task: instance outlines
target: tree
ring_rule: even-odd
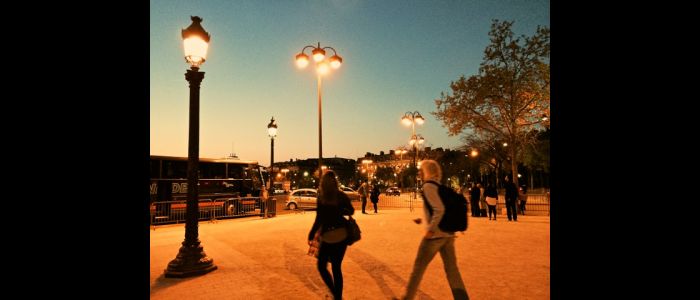
[[[549,149],[549,138],[550,134],[549,130],[543,131],[534,130],[533,133],[536,137],[534,143],[529,144],[525,151],[523,163],[528,167],[531,172],[536,171],[540,174],[539,182],[541,186],[548,186],[542,177],[543,173],[549,173],[550,162]],[[530,177],[532,182],[534,175]],[[532,188],[535,184],[530,184]]]
[[[523,150],[532,140],[534,136],[527,134],[534,128],[541,125],[543,116],[549,116],[549,106],[550,98],[549,61],[550,49],[548,28],[538,26],[535,35],[531,37],[522,36],[515,39],[511,28],[513,22],[494,20],[489,33],[491,43],[484,50],[484,60],[480,66],[478,74],[467,78],[463,75],[456,81],[451,82],[452,94],[441,93],[440,98],[435,100],[437,111],[432,113],[448,130],[449,135],[456,135],[468,130],[472,136],[490,136],[508,143],[507,152],[513,176],[512,180],[517,185],[517,166],[522,157]]]

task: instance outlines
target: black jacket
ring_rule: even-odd
[[[338,201],[337,205],[328,204],[330,205],[321,204],[317,199],[317,207],[315,220],[309,233],[308,234],[308,240],[313,240],[315,232],[321,227],[321,234],[327,231],[341,226],[345,226],[347,221],[342,215],[354,215],[354,210],[347,195],[339,190],[336,196]]]

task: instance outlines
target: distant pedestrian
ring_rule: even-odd
[[[518,189],[515,184],[510,180],[507,175],[505,178],[505,202],[508,220],[517,221],[517,212],[516,208],[518,196]]]
[[[481,215],[480,202],[480,196],[481,192],[480,190],[474,182],[471,189],[470,190],[470,201],[473,203],[471,204],[472,210],[472,214],[470,214],[474,217],[480,217]]]
[[[416,294],[424,273],[428,265],[438,252],[439,252],[444,265],[444,269],[446,274],[448,283],[451,289],[454,299],[469,299],[466,289],[461,277],[457,262],[454,243],[455,236],[454,232],[444,232],[439,229],[438,225],[442,218],[445,212],[445,207],[439,195],[437,186],[433,184],[423,184],[423,199],[429,203],[433,210],[432,216],[429,212],[425,204],[423,208],[424,215],[426,220],[425,225],[427,230],[421,241],[410,278],[403,299],[413,299]],[[440,182],[442,176],[442,172],[438,163],[433,160],[423,160],[419,173],[424,183],[429,180]],[[416,223],[419,223],[420,218]]]
[[[342,299],[343,283],[343,277],[341,267],[342,263],[347,247],[347,241],[346,220],[342,215],[353,215],[354,210],[347,195],[339,190],[339,185],[337,181],[335,172],[329,170],[324,173],[321,179],[317,204],[316,217],[312,227],[308,234],[308,244],[311,246],[319,235],[321,242],[318,254],[317,268],[324,282],[333,294],[334,299]],[[327,265],[330,261],[333,275],[328,272]]]
[[[496,209],[498,198],[498,194],[497,190],[493,184],[489,183],[484,193],[486,200],[488,208],[488,212],[489,220],[491,220],[493,215],[493,219],[495,222],[497,213]]]
[[[380,190],[378,185],[374,185],[370,195],[370,199],[373,204],[375,214],[378,213],[377,207],[378,199],[379,201]]]
[[[485,194],[484,196],[485,190],[483,186],[479,183],[476,185],[480,192],[479,200],[480,206],[480,216],[482,217],[486,217],[487,215],[487,203],[485,199]]]
[[[367,183],[363,182],[359,188],[358,191],[361,197],[362,213],[365,214],[366,214],[365,208],[366,208],[368,193],[369,195],[368,187]]]
[[[518,199],[519,197],[519,212],[523,215],[525,215],[526,204],[528,196],[527,194],[527,190],[526,186],[521,186],[519,192]]]

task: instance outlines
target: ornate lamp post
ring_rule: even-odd
[[[297,66],[302,69],[306,67],[309,63],[309,57],[303,52],[308,48],[314,48],[311,52],[313,59],[316,64],[317,76],[318,113],[319,134],[319,161],[318,168],[319,180],[323,174],[322,169],[322,92],[322,76],[328,73],[331,68],[336,69],[342,65],[342,58],[337,53],[335,49],[331,47],[321,47],[319,42],[317,46],[309,45],[303,47],[300,53],[295,56]],[[327,48],[333,51],[334,55],[327,59],[325,57]]]
[[[370,175],[369,165],[373,163],[373,162],[374,161],[365,159],[361,162],[366,165],[365,169],[367,173],[367,181],[368,187],[371,182]]]
[[[202,18],[195,16],[191,16],[192,24],[186,29],[182,30],[182,35],[186,62],[192,67],[186,72],[185,77],[189,83],[190,91],[188,163],[187,172],[188,178],[186,214],[185,238],[176,258],[169,263],[165,272],[165,277],[187,277],[205,274],[218,268],[213,263],[213,259],[207,257],[198,238],[198,218],[199,214],[198,201],[199,126],[199,107],[200,85],[205,73],[199,71],[199,66],[205,62],[210,36],[201,26]]]
[[[267,125],[268,133],[271,139],[271,158],[270,163],[269,182],[270,186],[269,187],[269,196],[271,197],[274,193],[273,181],[274,177],[274,138],[276,137],[277,133],[277,125],[275,122],[274,117],[272,117],[270,123]]]
[[[424,139],[421,135],[416,135],[415,130],[415,124],[421,125],[426,121],[418,111],[413,112],[406,112],[402,119],[402,123],[407,126],[411,125],[412,131],[412,135],[409,144],[413,147],[414,153],[413,164],[415,168],[416,165],[416,154],[417,144],[424,144]]]
[[[412,134],[411,139],[409,143],[413,148],[414,155],[413,158],[413,165],[414,169],[417,168],[416,163],[417,149],[417,145],[423,143],[424,141],[423,137],[415,134],[415,124],[421,125],[426,121],[418,111],[413,112],[406,112],[402,118],[402,123],[407,126],[411,126],[412,130]],[[416,199],[417,195],[418,182],[417,173],[414,179],[415,185],[412,199]],[[412,212],[412,202],[410,206]]]

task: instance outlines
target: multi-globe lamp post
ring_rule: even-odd
[[[412,135],[409,144],[412,146],[414,154],[413,159],[413,165],[414,169],[417,169],[416,160],[418,145],[424,143],[424,138],[420,135],[416,135],[415,130],[415,124],[421,125],[426,121],[418,111],[413,112],[406,112],[400,121],[407,126],[411,126],[412,130]],[[417,173],[414,179],[415,185],[412,199],[416,199],[417,195],[418,182]],[[412,211],[412,204],[411,209]]]
[[[361,161],[363,162],[361,163],[365,164],[365,169],[367,173],[367,185],[369,188],[370,182],[371,184],[370,171],[369,166],[374,162],[371,160],[365,159]]]
[[[322,75],[328,74],[331,69],[338,69],[342,64],[343,59],[339,56],[334,48],[330,47],[321,47],[319,41],[316,46],[310,45],[303,47],[301,51],[295,58],[297,66],[301,69],[305,68],[309,63],[309,56],[303,52],[311,48],[311,56],[316,65],[317,77],[318,112],[318,134],[319,142],[318,175],[320,179],[323,174],[322,161]],[[329,58],[326,58],[326,49],[332,50],[334,55]]]
[[[200,85],[204,77],[204,72],[199,72],[199,67],[205,62],[210,36],[201,26],[202,18],[195,16],[191,16],[192,24],[187,28],[182,30],[182,35],[186,62],[190,65],[190,69],[186,71],[185,77],[189,84],[190,91],[189,96],[190,103],[189,114],[189,140],[188,145],[187,192],[185,238],[175,259],[169,262],[164,273],[165,277],[187,277],[205,274],[216,269],[212,259],[206,256],[198,237],[198,218],[199,214],[198,199],[199,143],[199,107]]]

